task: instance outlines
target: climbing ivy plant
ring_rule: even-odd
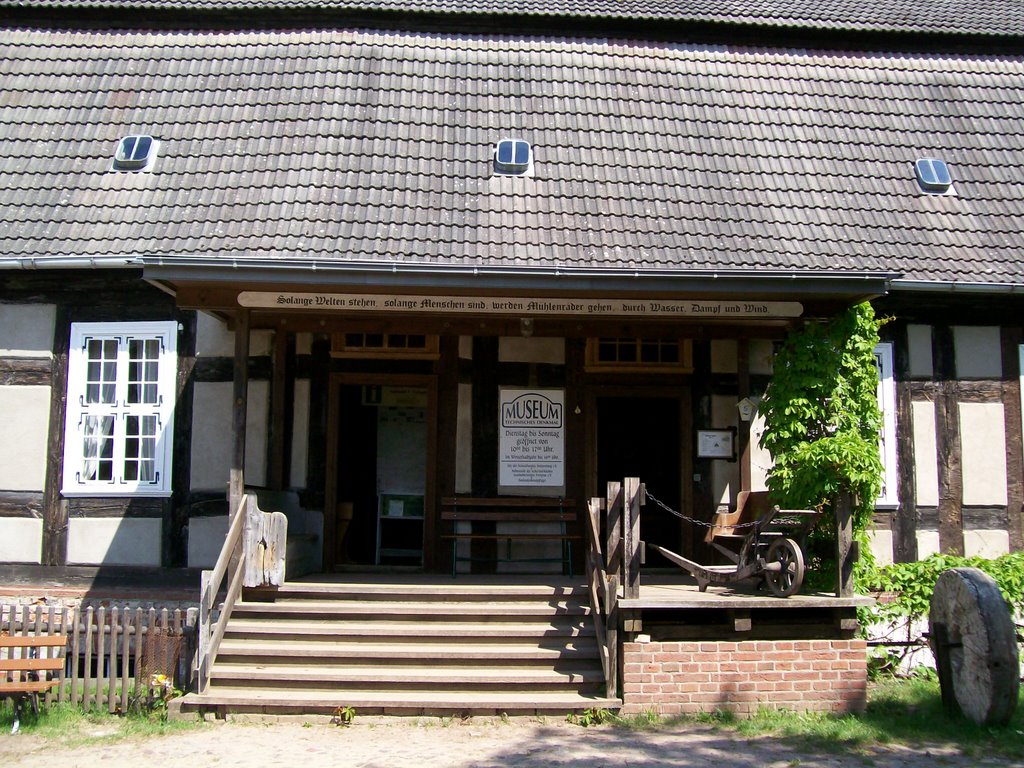
[[[883,423],[877,400],[878,375],[874,355],[881,322],[868,303],[860,304],[827,321],[809,322],[789,333],[776,358],[773,378],[760,407],[766,427],[760,444],[772,454],[774,464],[767,478],[772,496],[785,508],[801,508],[824,504],[830,507],[841,492],[849,491],[855,499],[853,519],[854,535],[862,541],[881,487],[882,467],[879,451],[879,431]]]

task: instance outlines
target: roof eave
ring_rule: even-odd
[[[381,262],[352,262],[244,259],[202,256],[143,257],[144,279],[170,284],[195,283],[269,284],[314,287],[320,290],[334,286],[355,286],[389,290],[504,291],[539,291],[617,293],[629,294],[637,292],[729,297],[744,296],[801,297],[864,300],[884,295],[895,274],[874,272],[811,272],[807,270],[717,270],[658,267],[613,268],[560,266],[511,266],[441,265],[393,261]]]

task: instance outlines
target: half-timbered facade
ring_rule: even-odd
[[[879,352],[887,473],[874,544],[879,559],[910,560],[938,550],[994,555],[1022,547],[1021,356],[1024,18],[1011,2],[934,5],[892,0],[854,11],[835,1],[801,18],[751,2],[750,13],[668,2],[599,10],[585,3],[412,4],[400,16],[386,3],[78,3],[2,1],[0,140],[0,407],[7,437],[0,446],[0,558],[7,573],[42,573],[49,568],[197,568],[212,565],[227,525],[229,485],[261,489],[287,507],[306,569],[409,566],[442,573],[450,567],[440,500],[457,495],[590,498],[609,480],[637,474],[669,505],[705,520],[742,490],[762,489],[770,458],[759,449],[756,403],[771,377],[773,345],[789,327],[867,299],[891,319]],[[643,536],[699,555],[701,539],[672,516],[650,513]],[[553,563],[497,564],[498,569],[562,567],[550,543],[526,542],[513,558]],[[465,569],[491,568],[487,542],[465,542]]]

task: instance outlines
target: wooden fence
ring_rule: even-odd
[[[163,674],[174,681],[176,688],[190,690],[194,680],[197,610],[89,606],[84,609],[50,606],[0,605],[0,634],[63,635],[67,637],[64,667],[59,674],[61,684],[47,695],[47,701],[69,702],[85,709],[104,709],[109,712],[126,712],[136,691],[142,692],[153,674]]]

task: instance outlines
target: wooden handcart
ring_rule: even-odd
[[[742,491],[738,494],[736,511],[717,513],[710,523],[705,541],[729,560],[729,565],[702,565],[663,547],[649,543],[645,545],[690,573],[697,581],[700,591],[706,591],[709,584],[726,584],[761,576],[769,589],[777,597],[788,597],[798,592],[804,579],[805,567],[802,544],[822,513],[822,508],[807,510],[784,510],[768,504],[767,492]]]

